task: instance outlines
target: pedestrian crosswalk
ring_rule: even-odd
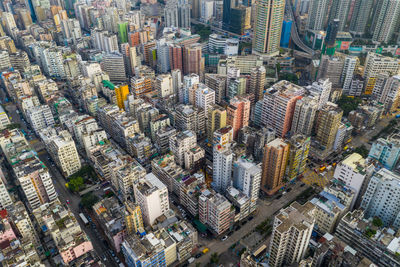
[[[328,185],[333,176],[333,170],[327,171],[326,170],[324,175],[316,174],[313,169],[308,169],[304,172],[302,180],[305,184],[310,185],[315,185],[320,187],[323,188],[327,185]]]

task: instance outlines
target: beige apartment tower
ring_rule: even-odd
[[[339,108],[336,104],[328,102],[319,112],[317,117],[316,124],[316,139],[320,145],[323,150],[330,150],[333,146],[340,122],[343,114],[343,110]]]

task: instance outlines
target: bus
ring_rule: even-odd
[[[83,213],[80,213],[79,215],[81,219],[85,225],[88,225],[89,222]]]

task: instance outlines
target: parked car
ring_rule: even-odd
[[[228,239],[228,236],[226,235],[220,239],[222,240],[220,241],[224,241]]]

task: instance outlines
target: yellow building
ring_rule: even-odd
[[[211,142],[213,138],[214,131],[215,131],[222,128],[226,126],[227,120],[227,110],[222,107],[218,105],[213,105],[209,108],[208,112],[207,133],[208,138],[209,142]]]
[[[141,211],[140,206],[128,201],[125,202],[126,211],[125,220],[127,232],[129,234],[134,234],[138,232],[138,229],[143,228],[144,230],[144,228]]]
[[[316,139],[320,145],[323,150],[330,150],[333,146],[336,136],[341,120],[343,114],[343,110],[339,108],[336,104],[328,102],[319,112],[316,122]]]
[[[214,131],[213,138],[213,145],[219,144],[223,146],[224,146],[227,144],[232,142],[233,140],[233,130],[232,126],[228,126],[230,125],[227,126]]]
[[[129,90],[128,85],[125,85],[117,87],[115,89],[117,104],[120,109],[125,109],[124,102],[129,94]]]
[[[310,138],[303,135],[294,135],[289,141],[289,153],[287,171],[287,179],[290,180],[294,179],[305,171],[306,161],[308,157],[311,140]]]

